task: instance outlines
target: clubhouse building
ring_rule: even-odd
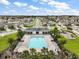
[[[30,29],[26,29],[25,32],[28,34],[48,34],[48,29],[46,28],[28,28]]]

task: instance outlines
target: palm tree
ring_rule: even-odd
[[[18,35],[17,33],[18,39],[20,41],[24,34],[24,32],[22,30],[18,29]]]
[[[41,51],[43,54],[43,58],[47,59],[48,57],[47,58],[48,53],[48,49],[44,47],[43,46],[43,50],[42,48]]]
[[[33,48],[31,48],[30,51],[32,59],[36,59],[37,58],[36,54],[36,50]]]
[[[43,59],[43,56],[41,52],[39,52],[37,53],[38,59]]]
[[[48,59],[55,59],[54,56],[54,54],[52,50],[51,49],[48,53]]]
[[[41,49],[41,51],[45,56],[47,54],[48,50],[47,48],[43,47],[43,49]]]
[[[25,52],[24,50],[21,56],[21,59],[29,59],[30,57],[29,51],[26,50]]]
[[[32,55],[35,55],[36,54],[36,50],[33,48],[31,48],[30,51]]]

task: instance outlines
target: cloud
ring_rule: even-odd
[[[49,15],[79,15],[79,10],[73,9],[67,10],[69,11],[65,10],[67,11],[63,10],[57,9],[59,10],[55,9],[57,10],[53,10],[47,11]]]
[[[48,2],[48,4],[55,7],[59,9],[70,9],[70,8],[69,4],[68,4],[64,2],[59,2],[55,1],[52,1]]]
[[[67,12],[70,14],[75,15],[79,15],[79,10],[73,9],[72,9]]]
[[[9,13],[8,11],[4,11],[3,14],[5,15]]]
[[[27,6],[27,3],[15,2],[14,1],[14,5],[15,5],[19,7],[23,7]]]
[[[40,0],[40,1],[39,0],[38,1],[40,4],[42,3],[42,4],[45,4],[45,5],[48,4],[49,6],[54,7],[56,8],[51,10],[50,9],[43,9],[44,11],[43,12],[45,12],[45,14],[48,14],[48,15],[79,15],[79,10],[71,8],[70,4],[67,3],[66,2],[60,2],[55,0]],[[41,13],[40,11],[39,13]],[[41,11],[42,11],[42,10]]]
[[[5,15],[5,14],[10,14],[11,15],[12,14],[12,15],[15,15],[18,14],[18,15],[21,15],[22,14],[22,15],[79,15],[79,10],[78,9],[74,9],[70,7],[70,5],[68,3],[65,2],[60,2],[55,0],[38,0],[38,1],[37,0],[33,0],[36,1],[35,3],[39,3],[43,5],[48,5],[47,7],[40,6],[39,8],[38,6],[35,6],[32,4],[32,5],[30,5],[26,3],[22,3],[22,2],[15,2],[13,3],[14,5],[17,6],[16,8],[13,8],[13,10],[11,10],[11,9],[13,6],[10,7],[10,6],[6,7],[6,9],[4,9],[3,14]],[[23,7],[19,9],[21,12],[18,11],[17,7]],[[52,8],[52,7],[55,7],[55,8]],[[48,8],[48,7],[50,7]],[[7,1],[7,0],[6,0]],[[1,1],[0,1],[1,2]],[[27,7],[26,6],[27,6]],[[22,10],[22,11],[21,10]]]
[[[50,0],[40,0],[43,2],[48,2]]]
[[[79,15],[79,10],[76,10],[76,9],[69,9],[68,11],[67,10],[61,10],[61,9],[52,9],[50,10],[51,9],[41,8],[37,10],[36,11],[32,10],[34,13],[33,14],[36,14],[36,15]],[[29,12],[30,13],[30,12]],[[32,14],[32,13],[31,14]]]
[[[39,8],[32,5],[31,5],[28,7],[34,10],[38,10]]]
[[[42,2],[49,2],[53,0],[51,0],[39,0]]]
[[[54,0],[39,0],[37,1],[41,4],[48,4],[48,5],[56,8],[57,9],[70,9],[70,5],[69,4],[65,2],[61,2]]]
[[[8,10],[4,10],[2,14],[5,15],[13,15],[18,14],[16,10],[15,9],[11,10],[12,9]]]
[[[0,4],[9,5],[11,3],[7,0],[0,0]]]
[[[21,12],[17,12],[16,10],[12,10],[4,11],[3,14],[6,15],[17,15],[15,14],[20,15],[79,15],[79,10],[73,9],[71,9],[67,11],[58,9],[53,10],[42,8],[40,8],[36,10],[34,9],[25,9],[25,10]]]

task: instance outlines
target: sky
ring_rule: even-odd
[[[79,15],[79,0],[0,0],[0,15]]]

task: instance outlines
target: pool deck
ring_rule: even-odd
[[[22,51],[26,50],[30,51],[29,47],[28,49],[29,44],[28,46],[30,39],[29,40],[30,36],[31,36],[33,35],[29,35],[25,34],[23,38],[20,40],[23,42],[19,42],[15,49],[14,48],[14,52],[24,52]],[[58,52],[56,51],[60,51],[60,50],[58,46],[53,40],[55,40],[50,36],[52,35],[47,34],[45,35],[43,35],[48,46],[48,50],[52,50],[57,56]],[[39,48],[35,48],[37,52],[40,52],[42,50]],[[42,36],[40,35],[34,35],[37,36]]]
[[[57,56],[58,52],[59,50],[60,52],[60,50],[57,44],[55,44],[57,43],[53,41],[54,39],[50,36],[52,35],[45,35],[45,39],[48,45],[48,49],[49,51],[52,50]]]

